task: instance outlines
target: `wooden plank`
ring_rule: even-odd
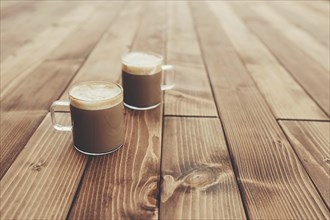
[[[46,111],[15,111],[13,112],[1,112],[1,118],[0,123],[1,135],[0,140],[1,144],[0,151],[1,151],[0,158],[0,180],[26,144],[46,114]]]
[[[72,85],[78,82],[93,80],[118,81],[121,76],[121,56],[129,51],[140,23],[141,15],[141,5],[139,4],[130,3],[125,10],[122,10],[115,22],[111,26],[111,27],[103,36],[93,50],[75,78],[71,82],[67,89]],[[68,99],[67,91],[62,94],[61,99]]]
[[[246,219],[243,206],[233,170],[231,164],[222,129],[218,119],[206,118],[166,117],[164,123],[163,149],[162,152],[162,185],[160,209],[160,219]]]
[[[19,48],[26,44],[30,43],[33,38],[40,32],[46,28],[56,23],[61,17],[66,15],[72,11],[77,7],[77,2],[68,2],[64,4],[58,1],[17,1],[12,6],[5,9],[1,9],[1,61],[2,61],[7,57],[14,54]]]
[[[236,49],[247,69],[249,71],[261,92],[264,96],[272,110],[276,118],[310,119],[323,119],[327,120],[328,118],[312,99],[308,95],[295,81],[285,69],[259,40],[245,25],[242,21],[229,6],[224,2],[210,2],[210,6]]]
[[[248,218],[255,219],[322,219],[329,218],[329,212],[298,159],[262,97],[250,76],[246,71],[241,61],[224,31],[220,26],[215,16],[205,3],[191,2],[194,17],[204,56],[210,76],[212,85],[227,139],[235,170],[247,213]]]
[[[78,69],[82,63],[82,60],[62,60],[60,61],[46,61],[41,64],[35,71],[32,71],[24,82],[12,89],[9,93],[2,97],[1,110],[4,111],[18,111],[41,110],[48,110],[52,102],[57,99],[66,87],[75,74]]]
[[[329,48],[330,42],[329,44],[330,32],[329,28],[330,24],[329,14],[328,19],[315,13],[311,13],[311,11],[296,2],[288,1],[273,1],[271,6],[279,13],[292,23],[307,32],[311,35],[317,40]]]
[[[158,217],[158,187],[160,164],[162,116],[162,106],[155,109],[147,111],[137,111],[125,110],[126,125],[125,142],[123,148],[113,154],[102,157],[93,157],[86,171],[80,190],[69,217],[71,219],[116,219],[120,218],[139,219],[154,219]],[[165,6],[165,2],[149,2],[142,13],[143,19],[132,48],[134,50],[140,50],[153,51],[160,54],[164,53],[164,42]]]
[[[3,178],[0,183],[1,187],[0,196],[1,200],[0,207],[0,211],[2,219],[65,219],[70,207],[71,202],[78,187],[78,183],[87,161],[87,157],[73,149],[72,144],[72,135],[68,132],[58,132],[50,126],[51,122],[50,115],[48,115],[39,127]],[[62,116],[58,117],[60,123],[70,124],[69,117]]]
[[[0,212],[3,219],[15,219],[19,218],[32,219],[63,219],[67,217],[73,199],[87,163],[87,157],[74,150],[72,146],[72,138],[70,132],[66,133],[55,131],[51,125],[50,115],[48,114],[23,150],[0,182],[1,187],[0,198],[1,202],[0,207]],[[137,20],[134,13],[136,6],[130,2],[131,6],[126,8],[120,12],[121,16],[116,19],[116,24],[119,23],[128,28],[134,27]],[[118,32],[117,40],[111,45],[115,48],[116,43],[131,44],[125,40],[119,41],[119,39],[127,39],[126,35],[131,30],[119,29],[124,32]],[[60,123],[69,124],[70,122],[68,115],[64,116],[60,116]],[[90,73],[90,78],[93,78],[93,73]],[[111,29],[117,27],[112,25]],[[50,62],[60,62],[58,61],[47,61]],[[103,74],[108,76],[108,73]]]
[[[299,157],[308,173],[312,179],[326,203],[329,209],[330,207],[330,190],[329,186],[330,176],[330,153],[329,149],[330,143],[330,123],[328,122],[297,121],[280,121],[280,125],[282,126],[292,145],[295,151]]]
[[[121,10],[124,2],[115,2],[97,3],[96,1],[97,8],[91,17],[83,24],[73,33],[68,36],[60,45],[60,46],[53,51],[48,57],[47,55],[47,60],[73,59],[78,59],[85,58],[90,53],[97,43],[110,24],[114,19],[117,14],[116,12]]]
[[[232,4],[238,13],[244,20],[250,29],[257,35],[269,49],[301,85],[322,108],[330,116],[330,106],[329,75],[325,69],[324,69],[307,55],[291,44],[289,40],[282,35],[268,23],[262,22],[249,10],[241,5],[236,4]]]
[[[87,5],[82,5],[84,6],[79,7],[69,14],[63,17],[58,21],[57,26],[52,26],[46,29],[36,36],[32,42],[27,44],[20,48],[17,52],[15,56],[10,56],[5,59],[1,64],[1,91],[4,92],[4,89],[9,86],[16,81],[18,81],[25,77],[29,72],[41,64],[48,54],[60,44],[66,37],[69,34],[77,28],[77,26],[87,19],[89,15],[93,12],[94,8]]]
[[[4,166],[1,166],[0,179],[5,173],[28,141],[31,136],[41,122],[44,116],[47,114],[49,107],[53,101],[57,99],[66,87],[80,66],[81,62],[80,60],[63,61],[53,61],[45,62],[32,73],[30,74],[30,78],[14,89],[9,94],[2,96],[1,105],[1,114],[4,118],[1,117],[1,130],[10,131],[10,133],[6,133],[1,139],[1,152],[0,163]]]
[[[175,66],[176,76],[175,88],[165,92],[165,115],[176,115],[209,116],[217,116],[217,110],[213,98],[203,61],[190,13],[185,2],[172,2],[168,7],[168,29],[167,38],[167,62]]]
[[[330,60],[329,49],[325,46],[321,44],[317,41],[311,36],[307,33],[299,28],[294,26],[279,15],[271,8],[263,4],[256,4],[251,6],[251,9],[256,13],[263,19],[267,21],[281,33],[290,40],[292,44],[293,44],[321,65],[325,70],[330,71]]]

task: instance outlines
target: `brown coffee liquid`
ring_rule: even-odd
[[[123,109],[123,103],[121,103],[112,107],[106,109],[98,110],[86,110],[77,108],[71,105],[70,107],[71,111],[71,115],[73,128],[73,139],[75,147],[84,152],[89,153],[94,153],[94,154],[110,152],[121,146],[123,143],[124,138]]]
[[[162,74],[159,72],[155,74],[149,75],[140,75],[132,74],[122,71],[122,82],[124,90],[124,102],[129,105],[136,107],[148,107],[156,105],[161,102],[161,78]]]

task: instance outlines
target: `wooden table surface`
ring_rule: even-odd
[[[100,2],[84,1],[1,1],[1,136],[0,175],[1,179],[0,208],[1,219],[227,219],[329,219],[330,198],[329,41],[329,1],[212,1],[208,2],[186,1],[144,1],[126,2],[104,1]],[[164,105],[149,111],[125,110],[125,144],[120,150],[110,155],[96,157],[83,155],[73,149],[71,134],[54,130],[50,121],[49,107],[54,100],[67,99],[67,87],[75,82],[91,80],[120,81],[121,67],[120,58],[125,52],[138,50],[155,52],[164,55],[167,63],[175,65],[177,74],[176,87],[164,94]],[[70,123],[69,114],[64,113],[59,115],[62,123]]]

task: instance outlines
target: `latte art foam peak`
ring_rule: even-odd
[[[158,73],[162,71],[162,62],[163,62],[162,58],[156,55],[144,53],[142,52],[133,52],[127,54],[122,57],[122,70],[128,73],[130,73],[136,75],[150,75]]]
[[[112,83],[100,82],[94,81],[96,82],[91,82],[81,83],[76,85],[70,89],[69,93],[72,105],[76,107],[81,109],[92,110],[98,110],[108,108],[115,105],[119,104],[123,99],[122,90],[119,85]]]

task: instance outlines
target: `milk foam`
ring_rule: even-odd
[[[122,70],[129,73],[137,75],[150,75],[161,72],[162,70],[162,66],[163,58],[159,56],[151,54],[149,54],[141,52],[134,52],[126,54],[122,58]]]
[[[80,83],[72,87],[69,92],[71,104],[72,105],[78,108],[88,110],[99,110],[109,108],[118,104],[123,100],[123,96],[121,87],[115,83],[105,82],[98,82],[94,81],[92,82]]]

